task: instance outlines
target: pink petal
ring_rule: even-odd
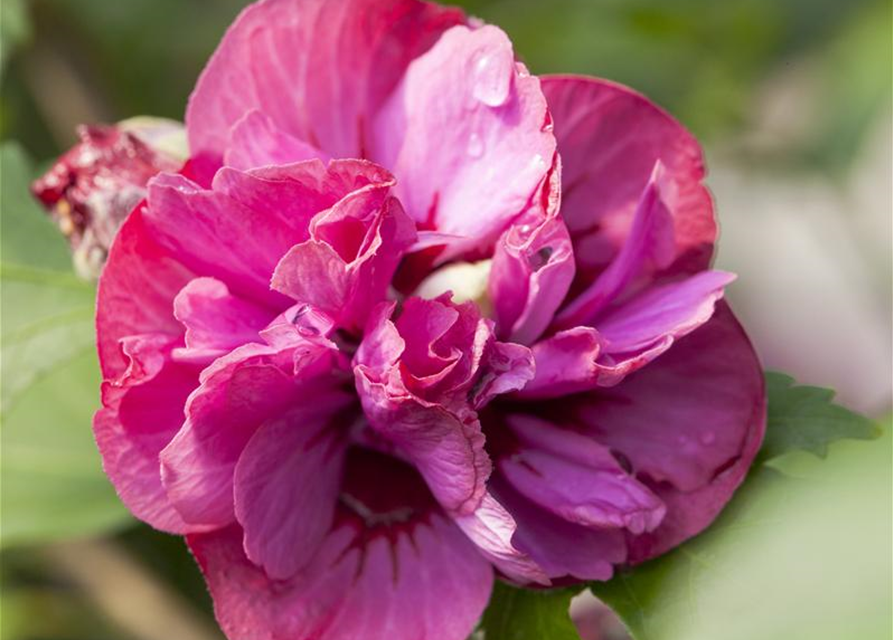
[[[484,447],[484,438],[475,415],[470,410],[466,415],[459,416],[438,405],[428,406],[410,398],[394,398],[384,385],[374,380],[374,375],[366,366],[358,365],[355,369],[357,388],[366,415],[375,431],[398,446],[423,476],[431,491],[444,508],[457,514],[469,513],[478,507],[486,489],[486,481],[491,471],[491,463]]]
[[[94,433],[103,461],[104,469],[125,505],[139,518],[159,529],[173,533],[183,533],[202,530],[183,521],[170,502],[162,485],[159,464],[159,453],[168,443],[183,423],[183,405],[187,396],[198,383],[198,370],[194,367],[175,363],[170,360],[171,342],[167,336],[155,334],[122,339],[121,351],[130,364],[120,377],[104,382],[102,389],[102,407],[94,417]]]
[[[492,341],[483,357],[485,364],[481,375],[475,383],[474,388],[469,396],[470,403],[476,409],[481,409],[498,395],[506,394],[522,390],[533,378],[535,374],[535,366],[533,354],[530,349],[518,344]]]
[[[491,484],[495,495],[511,514],[517,524],[517,530],[512,539],[513,546],[532,559],[550,579],[607,580],[613,575],[613,566],[626,560],[626,552],[623,535],[619,529],[600,530],[581,526],[554,515],[524,497],[502,478],[496,476]]]
[[[144,207],[138,207],[123,224],[112,246],[106,266],[99,280],[96,321],[99,355],[104,379],[113,379],[123,374],[129,364],[129,360],[120,350],[120,340],[128,336],[151,333],[167,333],[173,341],[183,332],[183,328],[173,315],[173,301],[176,295],[194,275],[159,245],[144,221]]]
[[[493,304],[499,337],[525,344],[532,343],[546,328],[565,297],[574,278],[575,266],[570,237],[562,219],[558,217],[560,173],[557,164],[545,182],[542,198],[546,205],[535,208],[512,225],[499,239],[496,245],[488,285],[488,295]]]
[[[250,110],[233,125],[225,155],[224,164],[235,169],[244,170],[271,165],[282,165],[317,158],[327,162],[330,158],[318,149],[278,128],[272,119],[257,110]]]
[[[633,541],[633,561],[656,556],[706,527],[723,507],[744,476],[759,447],[765,427],[765,395],[761,367],[744,332],[724,302],[719,304],[713,318],[654,362],[618,386],[585,395],[571,411],[572,419],[601,443],[626,458],[634,474],[668,505],[667,517],[658,529]],[[565,410],[570,403],[561,401]]]
[[[474,30],[460,25],[447,31],[428,52],[411,63],[402,81],[375,121],[373,159],[393,169],[398,178],[397,193],[410,216],[423,226],[444,233],[469,237],[450,245],[443,258],[475,248],[485,248],[493,243],[512,218],[525,210],[550,168],[556,145],[539,81],[516,63],[510,41],[500,29],[487,25]]]
[[[457,527],[439,512],[418,475],[409,467],[392,458],[354,447],[348,454],[339,510],[334,526],[309,559],[309,563],[288,580],[273,580],[244,555],[241,531],[236,527],[208,534],[189,536],[189,544],[201,566],[213,597],[218,620],[229,637],[240,640],[270,640],[274,638],[311,638],[318,640],[414,640],[418,639],[463,640],[471,633],[488,600],[494,575],[490,566]]]
[[[222,526],[233,522],[233,476],[236,464],[247,443],[263,423],[304,402],[327,387],[338,383],[332,372],[336,369],[334,348],[315,342],[297,339],[286,346],[273,347],[259,344],[247,344],[217,360],[202,372],[201,385],[190,396],[186,406],[186,420],[182,428],[161,453],[162,477],[169,496],[184,519],[191,523]]]
[[[146,226],[162,246],[199,274],[212,276],[225,282],[233,291],[266,305],[283,306],[281,295],[269,291],[269,281],[277,261],[300,236],[279,218],[260,215],[219,192],[205,190],[181,175],[159,174],[149,185],[148,206],[145,216]]]
[[[479,552],[499,570],[501,574],[521,585],[533,583],[548,586],[552,583],[541,568],[529,557],[514,546],[512,540],[517,529],[517,524],[511,515],[489,491],[483,498],[479,507],[472,513],[454,518],[454,521],[477,547]]]
[[[665,506],[651,491],[623,470],[607,448],[588,437],[530,416],[512,415],[507,418],[507,425],[517,442],[517,448],[512,454],[501,457],[497,463],[500,474],[521,494],[541,507],[570,522],[600,529],[625,528],[635,534],[655,530],[665,514]]]
[[[311,240],[291,247],[278,264],[271,280],[271,287],[287,295],[297,302],[309,304],[329,314],[339,313],[344,306],[350,284],[348,280],[347,266],[334,249],[324,243]]]
[[[510,392],[522,388],[534,373],[529,349],[519,345],[497,343],[492,338],[492,323],[481,318],[474,304],[454,305],[446,294],[432,301],[413,297],[404,301],[402,313],[395,322],[389,319],[395,305],[381,305],[370,323],[354,359],[356,387],[371,428],[386,440],[392,443],[416,466],[443,507],[453,515],[468,514],[478,508],[486,490],[486,481],[491,469],[476,412],[497,394]]]
[[[337,392],[329,397],[315,398],[312,404],[269,420],[257,430],[245,447],[235,469],[235,513],[245,532],[244,546],[248,557],[274,579],[286,579],[311,560],[332,524],[340,486],[347,431],[356,416],[358,406],[351,412],[344,411],[351,398]]]
[[[712,317],[716,303],[723,297],[723,287],[735,278],[731,273],[708,271],[690,277],[683,281],[653,286],[634,298],[609,310],[598,320],[598,330],[590,327],[577,327],[563,331],[535,345],[532,350],[536,364],[536,377],[520,392],[526,397],[535,398],[555,397],[617,384],[629,374],[642,368],[672,347],[676,341],[700,327]]]
[[[651,287],[633,299],[617,306],[599,319],[598,329],[606,343],[605,353],[620,354],[645,349],[669,335],[678,340],[708,321],[713,314],[715,305],[723,296],[723,288],[735,279],[736,275],[720,271],[707,271],[691,276],[683,281]]]
[[[258,332],[272,321],[271,313],[246,300],[232,294],[224,283],[213,278],[197,278],[187,283],[174,300],[174,315],[185,327],[185,348],[174,349],[173,355],[176,359],[195,361],[205,364],[247,342],[260,342]]]
[[[310,304],[334,318],[339,325],[350,330],[362,330],[373,306],[384,300],[390,281],[404,253],[415,240],[414,226],[402,209],[398,201],[389,195],[390,183],[365,186],[347,195],[329,209],[319,214],[311,223],[311,240],[291,248],[276,267],[271,286],[299,302]]]
[[[291,241],[277,257],[281,258],[287,248],[310,237],[310,222],[315,215],[333,206],[347,195],[369,185],[393,186],[394,177],[382,168],[370,162],[361,160],[334,160],[326,164],[317,159],[287,165],[261,167],[242,172],[226,167],[216,173],[213,183],[214,189],[226,195],[253,212],[255,217],[272,220],[287,230],[282,236]]]
[[[247,7],[229,30],[202,74],[189,102],[186,117],[191,153],[205,162],[211,172],[218,167],[227,145],[230,129],[247,113],[255,109],[264,112],[280,130],[335,157],[363,157],[369,128],[375,110],[398,82],[409,62],[427,50],[446,28],[464,21],[462,12],[412,0],[346,0],[338,3],[324,0],[281,1],[265,0]]]
[[[628,237],[610,264],[585,291],[576,297],[559,314],[554,324],[556,328],[567,328],[583,324],[592,324],[595,318],[631,285],[637,277],[644,275],[646,269],[664,268],[674,258],[675,246],[672,216],[662,198],[661,182],[665,181],[662,166],[658,162],[637,206]]]
[[[579,272],[595,274],[606,268],[626,241],[636,206],[657,161],[665,167],[668,189],[661,196],[673,218],[675,237],[675,258],[667,273],[695,272],[708,267],[716,234],[711,195],[701,183],[704,173],[701,150],[696,140],[672,117],[643,96],[625,87],[602,80],[577,76],[544,76],[541,83],[553,118],[564,170],[562,182],[562,213],[574,239]]]

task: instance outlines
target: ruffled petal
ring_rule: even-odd
[[[657,161],[665,167],[668,188],[661,196],[673,218],[676,256],[663,273],[693,273],[708,267],[716,235],[716,226],[710,194],[702,184],[704,170],[701,150],[696,140],[675,119],[641,95],[623,86],[602,80],[579,76],[543,76],[542,89],[547,98],[563,163],[562,190],[562,213],[573,236],[579,274],[595,276],[607,267],[627,240],[634,212]]]
[[[331,316],[339,326],[355,331],[362,330],[373,307],[384,299],[392,277],[404,253],[416,239],[414,226],[396,199],[389,195],[391,182],[377,185],[370,185],[347,195],[332,207],[316,216],[311,223],[311,239],[291,248],[276,267],[270,286],[299,302],[309,304]]]
[[[488,296],[493,305],[498,337],[529,345],[546,329],[567,294],[575,274],[575,264],[570,236],[562,219],[558,217],[560,184],[558,160],[544,186],[540,203],[514,223],[497,241],[488,282]]]
[[[498,343],[494,340],[492,323],[482,318],[473,303],[454,305],[447,294],[433,300],[407,298],[398,319],[390,320],[396,305],[381,305],[369,325],[354,360],[356,387],[371,428],[400,449],[417,467],[435,496],[451,515],[467,514],[477,509],[484,495],[491,466],[476,412],[496,395],[520,389],[533,375],[532,357],[528,349],[520,345]]]
[[[468,513],[477,508],[484,494],[492,465],[484,447],[485,441],[475,414],[469,410],[460,416],[441,406],[422,403],[409,397],[395,398],[367,367],[359,366],[355,368],[358,389],[365,413],[376,432],[395,444],[413,463],[425,479],[432,492],[444,508],[457,514]]]
[[[426,51],[446,28],[465,21],[461,11],[414,0],[345,0],[338,2],[323,0],[264,0],[246,8],[228,31],[201,76],[189,102],[186,118],[190,149],[208,176],[219,167],[233,126],[249,111],[258,110],[266,114],[278,129],[335,157],[365,157],[367,132],[376,109],[396,85],[410,61]]]
[[[245,171],[239,171],[226,167],[216,173],[213,183],[213,188],[252,211],[256,217],[270,220],[283,227],[283,237],[288,240],[287,248],[310,237],[310,223],[314,216],[331,207],[347,195],[371,184],[380,185],[393,184],[394,177],[384,169],[370,162],[362,160],[347,159],[331,161],[327,164],[319,160],[311,160],[285,165],[261,167]],[[275,259],[282,258],[284,251]]]
[[[280,218],[260,215],[216,190],[206,190],[182,175],[160,174],[149,183],[148,207],[145,214],[146,225],[159,244],[198,274],[215,277],[226,283],[234,292],[274,308],[287,306],[282,295],[269,291],[269,281],[278,260],[300,237],[300,233]]]
[[[555,141],[539,81],[516,63],[509,38],[495,26],[484,26],[473,30],[460,25],[447,31],[428,52],[411,63],[402,81],[375,121],[372,158],[393,170],[399,179],[397,194],[410,216],[424,228],[466,237],[447,246],[442,258],[450,257],[475,248],[484,249],[492,245],[510,221],[527,207],[550,169],[555,149]]]
[[[333,345],[323,338],[306,338],[292,325],[291,337],[276,346],[249,343],[220,358],[202,372],[201,385],[190,396],[186,405],[186,420],[182,428],[161,453],[162,477],[169,496],[184,519],[195,524],[223,526],[233,521],[233,476],[236,464],[246,445],[261,425],[326,390],[344,383],[337,377],[338,355]]]
[[[176,348],[173,352],[174,358],[206,364],[245,343],[260,341],[259,331],[268,325],[273,318],[272,312],[232,294],[224,283],[213,278],[197,278],[187,283],[174,300],[174,315],[185,327],[185,348]]]
[[[204,530],[184,522],[172,505],[162,485],[159,463],[159,453],[175,435],[183,423],[183,405],[188,395],[198,384],[198,368],[173,362],[170,357],[172,341],[162,333],[122,339],[121,352],[129,363],[127,370],[118,378],[104,382],[102,388],[102,407],[94,417],[94,432],[106,472],[123,502],[136,516],[156,528],[173,533]]]

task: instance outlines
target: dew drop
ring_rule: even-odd
[[[312,337],[319,336],[320,332],[318,328],[311,326],[304,325],[297,328],[298,333],[304,336],[308,337]]]
[[[700,438],[702,443],[705,445],[710,445],[714,443],[716,439],[715,433],[711,431],[707,431],[702,433]]]
[[[493,107],[501,106],[508,100],[513,72],[513,58],[511,49],[485,52],[479,56],[474,64],[473,73],[473,88],[472,92],[475,99],[488,106]]]

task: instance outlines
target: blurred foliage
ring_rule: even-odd
[[[28,188],[33,172],[22,150],[8,143],[0,149],[0,250],[0,302],[2,325],[2,403],[0,409],[2,420],[2,524],[0,544],[27,543],[104,531],[131,520],[103,473],[90,426],[93,413],[98,405],[99,373],[95,355],[93,321],[95,287],[73,276],[69,251],[61,235],[30,196]]]
[[[4,146],[0,155],[0,234],[2,238],[2,487],[0,634],[5,640],[123,640],[133,638],[49,561],[45,544],[52,539],[103,533],[152,579],[162,580],[207,618],[211,606],[200,577],[181,540],[134,525],[102,473],[90,430],[90,417],[97,404],[98,372],[92,349],[92,287],[72,277],[66,245],[24,189],[33,171],[25,153],[43,163],[74,142],[74,124],[149,114],[180,119],[196,77],[245,0],[1,0],[0,9],[0,138],[21,146]],[[465,0],[455,3],[508,31],[518,52],[534,73],[588,73],[627,83],[666,107],[710,145],[752,128],[767,94],[793,90],[806,78],[806,110],[786,114],[788,122],[807,123],[807,133],[784,148],[783,169],[818,168],[842,174],[872,123],[891,106],[891,9],[889,0]],[[891,558],[877,558],[890,517],[889,428],[881,446],[852,443],[832,446],[826,463],[791,454],[757,470],[715,528],[671,554],[597,590],[619,608],[643,640],[763,638],[889,638],[890,585],[883,576]],[[527,594],[502,586],[483,624],[495,638],[517,638],[540,625],[537,637],[569,635],[565,593]],[[839,421],[845,435],[864,433],[865,422]],[[807,408],[823,407],[828,399],[794,387],[809,396]],[[779,451],[797,440],[781,437],[768,440]],[[549,605],[559,614],[550,622],[539,616]],[[783,479],[779,470],[803,480]]]

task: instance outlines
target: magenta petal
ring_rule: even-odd
[[[356,387],[371,428],[396,446],[418,468],[435,497],[451,515],[468,514],[477,509],[484,495],[491,466],[476,412],[496,395],[520,389],[532,377],[533,369],[531,354],[525,346],[494,342],[491,322],[482,318],[473,303],[453,304],[448,294],[433,300],[407,298],[396,321],[389,320],[396,305],[384,304],[377,309],[354,359]]]
[[[174,358],[207,363],[244,343],[260,341],[259,331],[272,321],[272,313],[232,294],[224,283],[212,278],[197,278],[189,282],[174,299],[174,315],[185,327],[185,348],[174,349]]]
[[[148,207],[145,214],[146,225],[158,242],[197,273],[215,277],[223,281],[235,292],[264,304],[282,305],[282,296],[269,290],[269,280],[277,261],[295,241],[295,234],[281,219],[268,216],[259,216],[252,210],[216,191],[205,190],[181,175],[161,174],[149,183]]]
[[[682,340],[659,359],[615,387],[583,396],[573,413],[578,424],[585,425],[589,434],[627,459],[636,476],[652,489],[668,506],[667,516],[660,528],[633,541],[633,560],[638,561],[661,553],[706,527],[723,507],[744,476],[759,447],[765,427],[765,394],[761,367],[744,332],[724,302],[719,304],[712,320]]]
[[[655,529],[665,515],[664,505],[650,490],[624,471],[608,449],[590,438],[530,416],[512,415],[506,420],[517,442],[517,451],[499,459],[497,465],[500,473],[518,492],[545,509],[570,522],[603,529],[625,528],[635,534]]]
[[[343,328],[360,331],[365,324],[373,306],[384,300],[391,279],[405,251],[412,245],[416,237],[413,223],[403,211],[398,201],[389,195],[390,182],[367,186],[347,195],[333,206],[315,217],[311,223],[311,240],[291,248],[278,264],[271,283],[272,287],[299,302],[309,304],[331,316]]]
[[[225,155],[224,164],[235,169],[244,170],[271,165],[283,165],[316,158],[328,162],[328,156],[308,143],[296,138],[277,127],[272,119],[257,110],[250,110],[232,128]]]
[[[696,140],[675,119],[641,95],[625,87],[607,81],[579,76],[544,76],[541,83],[553,118],[558,147],[563,163],[562,213],[574,238],[579,271],[594,274],[606,268],[626,241],[636,206],[657,161],[665,167],[668,189],[662,195],[673,218],[675,237],[675,258],[667,273],[692,273],[708,267],[716,234],[711,196],[701,182],[704,176],[702,153]]]
[[[372,114],[400,79],[410,61],[428,49],[444,30],[465,20],[460,11],[413,0],[346,0],[338,3],[325,0],[282,1],[264,0],[247,7],[228,31],[203,73],[189,101],[186,118],[191,154],[205,160],[213,171],[219,164],[227,144],[230,130],[246,113],[258,109],[267,115],[279,129],[336,157],[363,157]]]
[[[121,350],[120,340],[128,336],[153,333],[167,333],[173,341],[183,332],[183,328],[173,315],[173,299],[193,276],[190,271],[158,245],[144,220],[144,207],[138,207],[123,224],[112,246],[108,261],[99,281],[96,322],[98,348],[103,375],[106,380],[113,379],[123,374],[130,362]]]
[[[508,510],[517,523],[517,530],[512,540],[513,545],[536,563],[550,579],[572,578],[582,580],[608,580],[613,574],[613,566],[626,560],[626,552],[623,533],[619,529],[599,530],[578,525],[552,514],[521,495],[503,478],[496,476],[492,484],[495,495]]]
[[[244,546],[248,557],[274,579],[287,579],[311,560],[332,524],[340,487],[348,427],[355,414],[343,412],[351,397],[339,393],[326,397],[315,398],[311,405],[272,419],[259,428],[245,447],[235,469],[235,513],[245,532]]]
[[[493,580],[493,570],[455,526],[437,514],[407,529],[395,528],[393,535],[373,535],[364,539],[349,523],[335,530],[326,539],[305,569],[287,581],[273,581],[248,561],[242,548],[240,531],[236,528],[189,537],[188,542],[204,573],[214,600],[216,616],[227,636],[233,640],[270,640],[274,638],[311,638],[318,640],[413,640],[428,638],[440,640],[465,640],[472,631],[489,598]]]
[[[517,524],[511,515],[489,491],[483,498],[478,508],[472,513],[454,518],[454,521],[477,547],[479,552],[488,560],[506,577],[521,585],[533,583],[546,586],[552,583],[541,568],[528,556],[513,545],[512,540],[517,529]]]
[[[509,38],[495,26],[485,26],[475,29],[459,26],[448,30],[429,51],[411,63],[402,81],[375,120],[372,158],[393,170],[398,177],[397,194],[411,217],[418,223],[444,233],[468,237],[449,246],[443,257],[491,245],[512,219],[526,208],[551,167],[556,146],[539,81],[516,63]]]
[[[293,247],[285,254],[278,264],[271,280],[271,287],[287,295],[297,302],[309,304],[329,314],[339,313],[345,304],[349,286],[347,266],[335,250],[325,243],[310,240]]]
[[[202,372],[200,387],[190,396],[186,406],[186,422],[171,442],[161,453],[162,477],[169,496],[184,519],[192,523],[221,526],[233,522],[233,476],[236,464],[247,443],[262,424],[319,393],[319,389],[334,385],[335,353],[331,348],[307,341],[276,348],[258,344],[248,344],[217,360]]]
[[[732,274],[708,270],[681,281],[654,286],[628,301],[613,307],[598,320],[598,330],[590,327],[577,327],[560,332],[536,344],[532,349],[536,365],[536,376],[521,392],[528,398],[548,398],[616,385],[629,374],[640,369],[671,348],[677,340],[691,333],[710,319],[718,300],[723,297],[723,287],[735,278]]]
[[[562,219],[557,216],[559,172],[556,165],[545,186],[543,196],[547,201],[547,206],[534,209],[511,226],[499,239],[496,245],[488,285],[488,295],[493,304],[498,336],[523,344],[532,343],[546,328],[567,294],[575,274],[575,262],[569,234]]]
[[[491,463],[484,447],[484,438],[475,415],[470,411],[465,415],[459,416],[441,406],[428,406],[409,398],[394,398],[383,384],[374,381],[368,369],[358,365],[356,369],[357,387],[366,415],[375,431],[398,446],[423,476],[431,491],[444,508],[457,514],[470,513],[479,505],[486,489],[486,482],[491,470]]]
[[[555,327],[566,328],[591,323],[598,313],[607,307],[631,285],[637,277],[644,275],[646,267],[654,271],[667,266],[674,257],[673,219],[662,198],[661,183],[664,178],[664,171],[658,162],[637,206],[628,238],[610,264],[587,289],[571,301],[556,318]]]
[[[310,160],[286,165],[261,167],[241,172],[227,166],[216,173],[213,182],[214,190],[222,193],[252,212],[255,218],[265,220],[280,227],[280,241],[275,258],[277,262],[293,244],[307,240],[310,236],[310,223],[314,216],[333,206],[344,197],[369,185],[392,186],[394,181],[393,175],[369,161],[348,159],[330,161],[327,165],[319,160]]]
[[[159,529],[173,533],[184,533],[203,529],[185,523],[174,509],[162,485],[158,459],[159,453],[176,434],[183,422],[183,403],[190,392],[198,383],[198,370],[193,367],[175,363],[170,360],[171,341],[164,335],[148,335],[123,339],[121,346],[122,352],[129,362],[128,368],[119,378],[104,382],[102,389],[102,407],[94,417],[94,433],[103,461],[104,469],[114,485],[121,499],[136,516]]]
[[[705,271],[678,282],[651,287],[632,299],[619,305],[602,316],[598,322],[598,329],[605,342],[605,353],[624,354],[647,348],[669,336],[675,339],[681,338],[708,321],[713,314],[715,305],[723,296],[723,288],[735,279],[735,274],[719,271]]]

